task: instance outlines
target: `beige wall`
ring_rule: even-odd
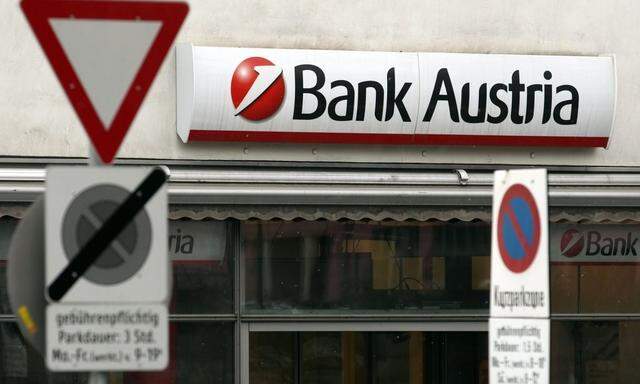
[[[640,3],[623,1],[566,1],[544,0],[534,2],[507,0],[473,1],[452,0],[360,1],[329,0],[323,1],[231,1],[191,0],[191,13],[178,40],[198,45],[361,50],[585,55],[616,53],[618,73],[618,97],[616,121],[609,149],[581,149],[410,147],[229,144],[182,144],[175,132],[175,59],[173,55],[167,60],[119,153],[120,157],[188,159],[363,161],[397,162],[633,166],[640,164],[639,138],[640,108]],[[86,138],[15,1],[0,1],[0,84],[0,154],[7,156],[81,156],[87,153]]]

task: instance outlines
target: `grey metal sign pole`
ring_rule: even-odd
[[[107,372],[93,371],[89,373],[88,384],[108,384],[109,377]],[[102,162],[99,156],[95,150],[92,143],[89,140],[89,145],[88,166],[105,166],[105,163]]]

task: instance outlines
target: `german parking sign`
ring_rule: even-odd
[[[152,370],[164,370],[168,363],[168,316],[167,303],[170,293],[170,269],[167,246],[167,203],[166,182],[168,175],[162,168],[136,167],[125,168],[87,167],[51,167],[47,172],[45,204],[45,264],[44,295],[49,303],[46,307],[45,351],[47,367],[54,371],[76,371],[99,370],[103,371]]]
[[[547,174],[545,169],[496,171],[495,176],[493,200],[492,229],[491,282],[491,317],[545,318],[549,317],[549,270],[547,192]]]
[[[46,252],[45,275],[46,294],[51,302],[85,303],[166,302],[170,293],[169,280],[170,270],[167,247],[167,215],[166,172],[146,167],[127,168],[53,167],[47,171],[45,207],[45,246]],[[114,221],[117,211],[132,216]],[[111,240],[99,238],[101,233],[108,235],[117,230]],[[89,249],[100,245],[101,241],[106,242],[100,250]]]

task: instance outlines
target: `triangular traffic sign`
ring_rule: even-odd
[[[21,6],[42,48],[102,161],[108,163],[112,161],[177,34],[188,12],[188,6],[186,2],[63,0],[22,0]]]

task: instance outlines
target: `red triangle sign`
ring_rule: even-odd
[[[188,6],[186,2],[71,0],[22,0],[21,6],[42,48],[102,161],[108,163],[112,161],[144,99],[188,12]]]

